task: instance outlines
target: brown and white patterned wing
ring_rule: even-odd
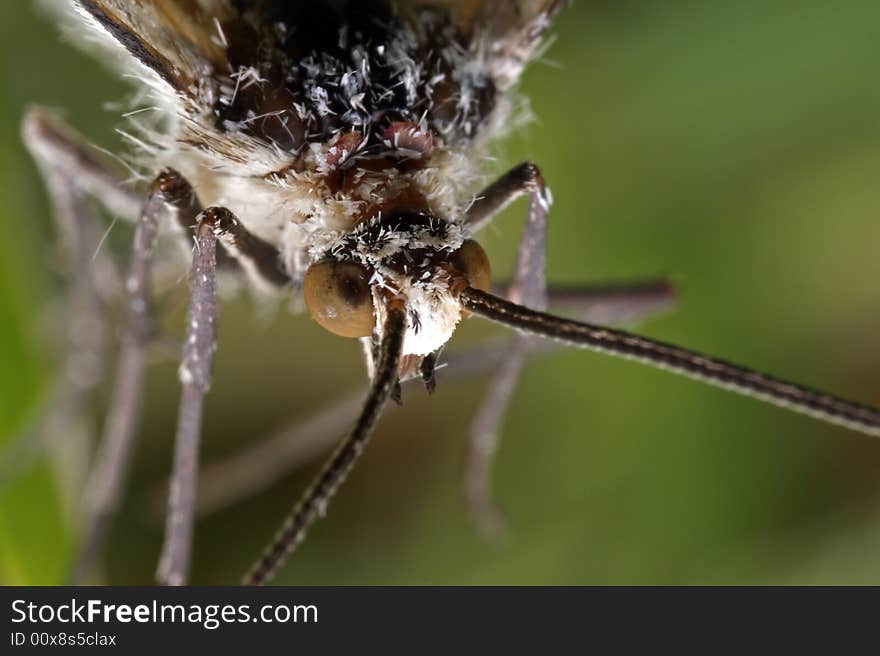
[[[224,36],[219,26],[221,21],[233,12],[229,0],[76,0],[75,7],[100,34],[107,36],[127,52],[127,62],[133,60],[147,69],[155,80],[192,99],[199,99],[201,81],[215,71],[225,71],[226,63]]]

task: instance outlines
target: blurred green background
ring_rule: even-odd
[[[640,331],[871,403],[880,405],[880,137],[880,4],[872,0],[720,1],[580,0],[558,20],[556,43],[523,80],[538,120],[502,145],[496,171],[527,157],[541,164],[555,195],[547,270],[551,281],[571,283],[670,274],[682,288],[678,310],[643,324]],[[485,544],[470,527],[459,495],[459,474],[466,428],[486,383],[484,379],[442,387],[432,399],[411,388],[404,408],[389,415],[356,471],[278,582],[303,584],[880,583],[880,442],[636,365],[582,352],[558,352],[530,364],[506,421],[494,486],[513,530],[506,545]],[[32,417],[53,376],[54,350],[44,326],[45,308],[64,291],[44,190],[17,136],[22,110],[30,103],[48,104],[100,145],[119,148],[113,129],[120,111],[101,107],[125,96],[126,88],[93,61],[62,42],[54,27],[21,2],[0,2],[0,444],[8,444]],[[364,373],[356,345],[323,333],[308,320],[282,311],[268,316],[245,298],[222,307],[220,347],[204,432],[204,459],[233,452],[361,382]],[[73,552],[75,495],[59,479],[56,454],[0,490],[0,582],[49,584],[63,581]],[[151,583],[161,536],[149,493],[168,471],[178,389],[172,362],[152,367],[144,428],[124,511],[111,537],[105,580],[116,584]],[[260,551],[315,468],[314,462],[268,490],[199,522],[192,575],[195,583],[234,583]],[[516,205],[483,238],[500,278],[510,269],[525,207]],[[163,296],[165,323],[179,335],[185,285]],[[460,344],[492,331],[468,324],[456,338]]]

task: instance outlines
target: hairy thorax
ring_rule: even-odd
[[[472,38],[466,42],[445,14],[424,9],[417,20],[405,20],[391,12],[387,3],[351,3],[342,22],[311,3],[297,3],[267,20],[256,7],[218,25],[226,53],[225,62],[214,67],[209,84],[199,83],[198,100],[177,113],[160,151],[159,164],[176,167],[191,183],[203,204],[229,207],[252,232],[279,248],[283,265],[294,280],[334,242],[363,223],[400,212],[421,212],[455,225],[472,197],[482,148],[505,105],[481,59],[481,51]]]

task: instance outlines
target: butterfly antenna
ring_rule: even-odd
[[[403,307],[388,307],[379,353],[378,363],[368,395],[353,430],[339,445],[293,510],[261,558],[243,579],[243,585],[262,585],[269,581],[277,570],[302,541],[313,522],[324,513],[328,503],[351,470],[373,432],[383,409],[396,386],[406,324],[406,314]]]
[[[526,308],[489,293],[468,287],[459,294],[462,307],[470,312],[521,331],[556,340],[563,343],[637,361],[659,369],[663,369],[803,414],[868,435],[880,436],[880,410],[849,401],[692,351],[622,331],[566,319]]]

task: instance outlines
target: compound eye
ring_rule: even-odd
[[[469,286],[482,291],[489,292],[491,272],[489,261],[485,252],[475,240],[465,240],[460,249],[452,255],[452,262],[455,267],[467,279]]]
[[[304,299],[311,317],[326,330],[339,336],[352,338],[365,337],[372,334],[375,320],[368,272],[361,266],[355,263],[324,260],[311,265],[305,275],[303,285]]]

